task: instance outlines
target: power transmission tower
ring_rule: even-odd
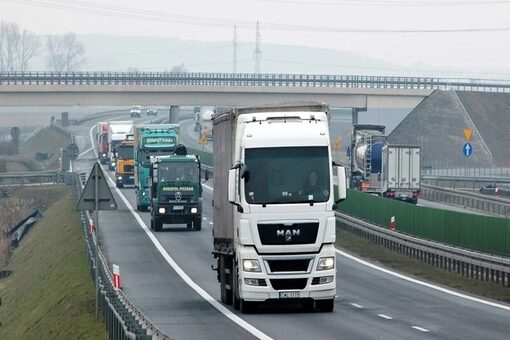
[[[238,27],[234,26],[234,31],[233,50],[233,73],[236,74],[237,72],[237,51],[238,47],[237,40],[237,28]]]
[[[259,23],[257,20],[256,31],[256,45],[254,53],[255,65],[255,73],[258,74],[260,73],[260,64],[262,51],[261,50],[261,37]]]

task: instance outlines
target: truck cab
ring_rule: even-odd
[[[117,146],[116,153],[116,161],[115,172],[116,186],[121,189],[125,185],[134,185],[134,145],[133,134],[131,137],[127,136],[127,139],[122,142]]]
[[[160,156],[154,157],[151,161],[152,165],[151,174],[151,228],[157,231],[162,230],[163,224],[186,224],[188,228],[192,228],[200,231],[202,222],[202,189],[200,179],[200,162],[198,156],[194,155],[170,155],[168,156]]]

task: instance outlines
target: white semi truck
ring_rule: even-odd
[[[133,133],[134,125],[133,121],[110,121],[108,126],[109,126],[108,136],[109,150],[109,170],[114,170],[116,162],[116,149],[119,144],[126,139],[126,135],[132,135]]]
[[[421,161],[421,147],[410,145],[385,145],[382,150],[382,158],[383,162],[382,171],[382,180],[384,184],[383,191],[383,196],[416,204],[420,193]]]
[[[346,197],[346,183],[345,168],[332,164],[328,122],[329,116],[327,104],[295,104],[233,109],[213,116],[214,179],[213,204],[214,225],[213,230],[214,256],[217,261],[217,276],[220,283],[222,303],[232,304],[243,313],[249,311],[254,303],[272,300],[298,300],[323,311],[333,311],[336,291],[336,264],[335,255],[336,221],[334,213],[337,204]]]

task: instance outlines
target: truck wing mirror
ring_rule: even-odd
[[[236,177],[237,169],[231,169],[229,170],[228,183],[228,201],[233,204],[237,204],[237,179]]]
[[[336,175],[334,183],[335,191],[335,203],[338,203],[346,199],[347,195],[347,187],[346,176],[345,167],[340,166],[336,166]]]

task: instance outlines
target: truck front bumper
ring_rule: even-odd
[[[116,174],[116,179],[117,183],[124,185],[134,185],[134,174]]]
[[[195,203],[184,203],[180,204],[176,204],[154,205],[154,213],[156,217],[160,219],[164,223],[170,224],[185,223],[192,221],[193,219],[200,218],[202,212],[202,208],[201,204]]]
[[[260,255],[251,247],[243,247],[238,261],[239,269],[239,292],[240,298],[249,301],[283,300],[288,299],[312,299],[316,300],[331,299],[335,297],[336,293],[336,262],[334,246],[330,244],[323,246],[319,254],[304,254]],[[259,261],[261,272],[249,272],[243,270],[243,259],[255,259]],[[335,258],[333,269],[321,270],[317,270],[317,266],[320,258],[326,258],[331,257]],[[295,268],[297,271],[290,271],[285,266],[286,260],[290,266],[300,263],[303,267],[307,261],[306,268]]]

